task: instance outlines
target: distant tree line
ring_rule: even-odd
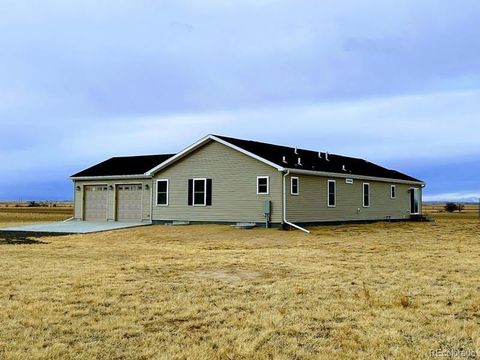
[[[31,201],[27,201],[26,206],[29,207],[57,207],[57,205],[56,203],[42,202]],[[19,204],[16,204],[15,207],[20,207],[23,205]]]
[[[461,212],[464,210],[465,206],[462,204],[458,204],[450,202],[446,204],[444,208],[445,210],[446,211],[452,213],[456,211]]]

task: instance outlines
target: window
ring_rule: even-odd
[[[206,206],[206,179],[194,179],[193,186],[193,193],[194,195],[193,200],[193,205],[196,206]]]
[[[267,176],[259,176],[261,177],[257,177],[257,195],[268,195],[269,193],[269,177]]]
[[[292,177],[291,180],[291,195],[299,195],[299,178],[297,177]]]
[[[391,195],[390,193],[391,199],[395,199],[396,197],[396,187],[395,185],[391,185]]]
[[[212,180],[203,178],[201,179],[190,179],[188,182],[188,206],[212,206]]]
[[[336,181],[334,180],[328,180],[328,185],[327,190],[328,192],[327,197],[327,201],[328,207],[335,207],[336,205]]]
[[[89,189],[92,191],[107,191],[107,187],[103,186],[94,186]]]
[[[168,206],[169,202],[169,193],[168,195],[169,189],[169,180],[165,179],[161,179],[163,180],[157,180],[157,206]]]
[[[368,183],[364,183],[363,186],[363,207],[370,207],[370,184]]]

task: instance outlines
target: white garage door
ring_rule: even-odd
[[[117,221],[126,222],[138,222],[142,220],[142,185],[118,185],[117,188]]]
[[[106,186],[85,186],[84,211],[84,219],[88,221],[107,221],[107,203],[108,191]]]

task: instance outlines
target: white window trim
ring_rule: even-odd
[[[296,196],[300,195],[300,182],[299,177],[291,177],[291,195]],[[297,191],[296,194],[293,190],[293,183],[295,179],[297,182]]]
[[[362,197],[362,204],[364,208],[370,208],[371,204],[371,187],[370,183],[363,183],[362,188],[362,192],[363,196]],[[368,206],[365,205],[365,185],[368,185]]]
[[[257,189],[257,195],[269,195],[270,193],[270,185],[269,176],[258,176],[257,179],[257,185],[256,183]],[[259,192],[259,180],[262,179],[267,179],[267,191],[268,192],[264,193]]]
[[[336,184],[336,180],[328,180],[327,185],[327,207],[331,208],[335,208],[336,207],[337,199],[337,193]],[[330,183],[333,183],[334,185],[334,203],[332,206],[330,203],[330,190],[329,192],[330,187]]]
[[[156,206],[161,207],[165,207],[169,206],[169,179],[158,179],[156,182],[157,186],[156,187],[156,201],[155,199]],[[158,183],[161,182],[165,182],[167,183],[166,196],[166,204],[158,204]]]
[[[397,192],[396,185],[391,185],[390,190],[390,198],[393,199],[391,200],[396,199]],[[393,193],[394,191],[394,196],[392,195]]]
[[[194,207],[206,207],[207,205],[207,179],[205,178],[194,178],[193,180],[192,199],[192,203]],[[195,204],[195,185],[196,181],[203,181],[204,183],[204,200],[203,204]]]

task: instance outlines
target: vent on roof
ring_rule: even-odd
[[[330,161],[329,158],[329,154],[327,151],[325,154],[325,159],[326,161]]]
[[[286,157],[287,156],[283,156],[283,160],[282,160],[284,164],[287,164],[288,163]]]
[[[298,159],[298,165],[301,166],[302,166],[302,161],[300,157]]]
[[[320,152],[319,151],[318,156],[321,160],[322,158],[322,153]]]
[[[298,149],[296,146],[294,152],[297,156],[298,154]]]
[[[348,171],[346,170],[346,166],[344,165],[342,165],[342,171],[346,171],[344,172]]]

